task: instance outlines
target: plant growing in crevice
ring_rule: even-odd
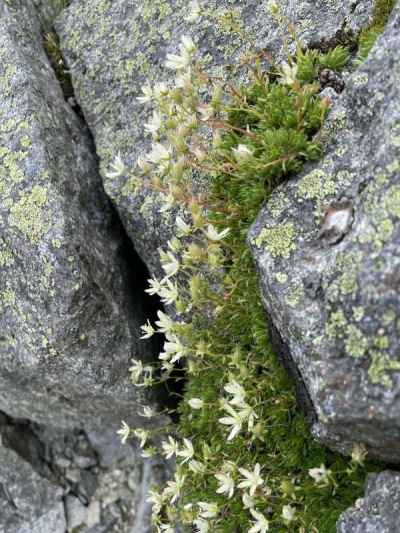
[[[208,75],[191,39],[183,36],[179,55],[168,54],[166,66],[178,72],[174,83],[145,86],[139,100],[146,105],[153,105],[152,116],[144,128],[153,138],[152,150],[139,159],[137,168],[130,173],[130,181],[138,189],[146,188],[161,198],[161,210],[175,210],[176,232],[160,255],[164,277],[150,280],[149,294],[158,294],[171,313],[159,312],[157,321],[143,326],[143,338],[161,333],[167,337],[160,359],[161,380],[167,380],[177,363],[184,362],[187,378],[185,393],[179,408],[180,418],[176,430],[163,441],[161,453],[178,461],[175,476],[163,490],[152,489],[153,519],[157,531],[173,532],[175,523],[185,524],[201,532],[247,531],[253,533],[273,531],[331,532],[340,512],[352,503],[361,490],[365,476],[363,449],[355,450],[351,461],[332,453],[315,443],[309,434],[304,416],[298,412],[292,385],[276,358],[267,335],[264,312],[258,289],[258,281],[246,243],[247,232],[262,204],[277,185],[301,168],[304,162],[319,159],[322,150],[315,137],[329,109],[329,101],[319,95],[318,73],[320,68],[342,68],[349,55],[341,46],[326,53],[297,49],[296,56],[264,72],[262,55],[247,61],[248,82],[239,85]],[[156,453],[151,433],[126,426],[120,431],[124,438],[138,437],[145,457]],[[134,360],[132,367],[133,382],[139,386],[154,385],[156,372]],[[121,159],[117,157],[108,176],[129,173]]]
[[[54,31],[50,31],[43,34],[43,45],[46,53],[57,78],[59,81],[66,100],[75,96],[70,73],[66,65],[62,54],[58,34]]]

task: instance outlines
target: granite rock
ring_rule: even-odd
[[[369,475],[366,486],[364,498],[357,500],[355,506],[343,513],[340,518],[337,524],[337,533],[397,533],[399,529],[400,497],[400,473],[391,471],[385,471],[378,474],[373,474]]]
[[[164,66],[166,53],[175,53],[182,35],[192,35],[204,57],[208,57],[218,75],[227,76],[230,70],[224,67],[236,61],[247,51],[266,47],[279,57],[285,28],[279,27],[267,8],[266,2],[252,1],[211,0],[201,3],[199,12],[192,12],[188,0],[146,0],[142,2],[132,2],[128,0],[76,0],[63,13],[56,23],[63,51],[71,72],[77,98],[94,137],[97,151],[101,161],[101,171],[106,191],[115,205],[136,249],[153,275],[160,272],[158,249],[163,246],[174,231],[174,213],[159,213],[159,195],[150,193],[136,193],[132,184],[132,171],[120,177],[107,178],[106,173],[118,152],[129,169],[133,170],[138,156],[148,152],[150,145],[143,132],[148,112],[136,99],[145,83],[169,79],[172,75]],[[305,44],[331,42],[344,33],[356,34],[370,19],[373,0],[363,0],[354,4],[348,1],[332,0],[297,2],[286,0],[279,3],[285,15],[295,24],[301,41]]]
[[[348,452],[354,444],[363,443],[371,456],[392,462],[400,462],[400,320],[399,284],[400,280],[400,123],[400,7],[398,4],[386,29],[363,66],[350,76],[345,90],[337,100],[321,138],[327,139],[326,152],[321,162],[278,188],[261,211],[248,237],[259,273],[264,303],[273,324],[300,374],[299,379],[313,406],[314,433],[319,440],[337,450]]]

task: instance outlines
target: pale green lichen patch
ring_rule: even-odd
[[[289,307],[295,308],[296,307],[300,304],[304,297],[304,288],[302,284],[299,284],[290,290],[288,294],[285,298],[285,301]]]
[[[30,192],[25,192],[20,195],[20,199],[11,207],[10,211],[9,222],[11,226],[15,226],[32,244],[38,244],[42,239],[46,232],[50,229],[48,217],[46,213],[46,206],[48,198],[48,190],[40,185],[35,185]]]
[[[271,228],[263,228],[257,237],[253,239],[254,245],[260,248],[264,246],[273,257],[289,258],[291,252],[296,249],[295,241],[296,231],[293,223],[284,223]]]
[[[354,325],[353,324],[349,324],[346,329],[346,336],[345,345],[346,353],[350,356],[356,358],[362,357],[366,354],[368,347],[368,338],[363,334],[361,330]]]

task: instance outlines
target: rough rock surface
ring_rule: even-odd
[[[140,425],[138,401],[144,401],[130,383],[128,370],[132,356],[147,358],[152,356],[151,344],[139,340],[139,325],[146,321],[142,292],[133,285],[143,283],[141,265],[128,250],[120,225],[103,191],[91,140],[82,123],[65,102],[60,88],[43,50],[39,23],[30,0],[24,0],[9,6],[1,1],[0,8],[0,362],[0,409],[13,417],[29,419],[59,427],[100,427],[104,424],[119,425],[121,418]]]
[[[365,497],[357,501],[354,507],[343,513],[338,522],[337,527],[337,533],[397,533],[399,529],[400,499],[400,474],[392,471],[385,471],[379,474],[371,474],[368,478],[365,491]]]
[[[149,152],[149,142],[144,139],[143,124],[148,116],[146,110],[135,100],[145,82],[171,78],[171,73],[163,67],[167,52],[175,52],[182,34],[192,35],[203,53],[220,66],[220,73],[224,74],[224,64],[230,64],[245,51],[267,46],[277,52],[282,44],[281,34],[266,7],[266,3],[253,0],[244,1],[211,0],[201,3],[200,13],[190,12],[188,0],[146,0],[140,3],[127,0],[75,0],[58,20],[56,26],[61,39],[62,49],[70,68],[77,98],[94,137],[101,164],[106,191],[116,206],[135,247],[153,274],[160,271],[157,249],[165,244],[172,232],[174,217],[169,213],[159,214],[159,204],[155,195],[134,194],[130,175],[109,179],[104,175],[118,151],[129,168],[134,168],[137,157]],[[293,2],[287,0],[279,2],[285,14],[293,20],[304,43],[330,41],[346,30],[356,32],[367,23],[372,9],[373,0],[366,0],[353,3],[346,1]]]
[[[61,498],[62,494],[61,488],[40,477],[37,473],[32,470],[31,466],[13,451],[3,446],[0,440],[0,533],[65,533],[66,527],[64,508]]]
[[[331,115],[327,128],[331,137],[321,163],[280,187],[262,210],[249,235],[249,239],[260,276],[265,306],[300,372],[314,407],[317,420],[314,426],[315,435],[323,442],[345,452],[355,443],[363,442],[372,456],[393,462],[400,462],[400,304],[399,293],[400,271],[400,121],[400,6],[397,5],[387,28],[363,66],[351,76]]]

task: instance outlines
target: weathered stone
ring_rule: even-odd
[[[39,14],[42,25],[45,30],[49,30],[52,26],[55,19],[69,3],[69,0],[33,0],[33,4]]]
[[[265,306],[300,372],[315,410],[317,420],[313,429],[319,440],[341,451],[347,451],[356,443],[364,443],[371,455],[392,462],[400,462],[400,303],[399,294],[400,270],[400,120],[400,6],[397,5],[387,28],[364,65],[350,76],[345,91],[338,100],[328,122],[325,133],[329,139],[325,156],[320,163],[278,188],[262,210],[249,235],[249,240],[260,275]]]
[[[20,0],[10,5],[0,2],[0,377],[0,409],[12,417],[28,419],[58,427],[101,427],[105,424],[115,429],[123,418],[135,425],[156,423],[139,417],[140,404],[148,400],[130,384],[129,371],[131,357],[150,359],[155,351],[150,344],[139,340],[139,325],[145,321],[144,299],[138,286],[143,285],[142,267],[128,247],[120,225],[102,189],[91,139],[80,120],[65,102],[60,88],[43,50],[40,25],[30,0]]]
[[[354,507],[342,514],[337,525],[337,533],[397,533],[399,529],[400,499],[400,473],[389,471],[385,471],[379,474],[371,474],[368,478],[365,491],[365,497],[357,501]]]
[[[17,454],[5,447],[0,443],[0,533],[66,533],[66,524],[62,499],[62,490],[41,477],[31,468],[30,464],[21,459]]]
[[[132,2],[128,0],[76,0],[59,18],[56,25],[61,39],[62,48],[71,72],[78,100],[93,134],[99,156],[106,191],[116,206],[136,249],[154,275],[160,271],[158,248],[164,245],[174,230],[174,216],[170,213],[159,213],[159,197],[155,194],[134,193],[131,173],[115,178],[106,178],[106,172],[118,152],[129,168],[134,169],[137,157],[149,152],[149,141],[144,138],[143,126],[149,113],[136,99],[145,83],[171,78],[171,73],[163,66],[167,52],[175,52],[182,34],[192,35],[203,55],[219,66],[215,72],[224,76],[228,71],[224,66],[238,60],[242,53],[266,47],[275,52],[282,48],[282,35],[286,29],[280,29],[268,10],[266,3],[255,0],[240,1],[214,0],[202,2],[199,14],[190,12],[188,0],[146,0],[142,2]],[[349,1],[302,2],[293,9],[293,2],[286,0],[279,3],[287,16],[292,19],[303,42],[332,41],[342,30],[357,32],[369,19],[373,2],[369,0],[359,1],[355,10]]]

